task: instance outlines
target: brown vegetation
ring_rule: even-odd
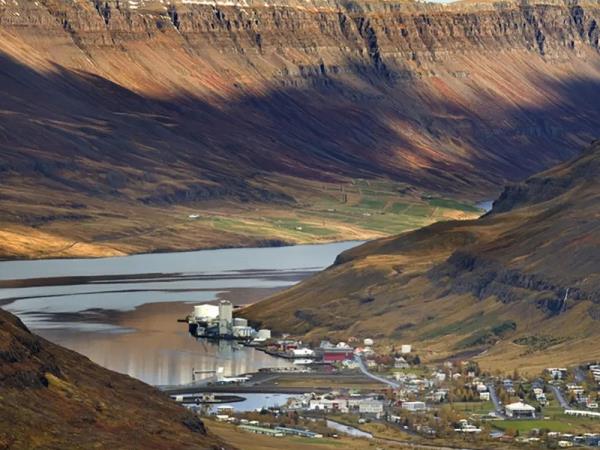
[[[325,335],[346,339],[351,336],[376,338],[381,344],[398,341],[416,344],[417,352],[428,361],[451,357],[464,358],[476,356],[482,367],[512,371],[516,363],[526,371],[536,371],[549,364],[572,364],[600,357],[598,339],[600,276],[600,223],[598,219],[600,158],[600,143],[596,143],[573,161],[532,177],[523,183],[509,186],[495,203],[493,211],[479,220],[440,223],[396,237],[378,240],[345,252],[333,267],[292,288],[247,308],[242,315],[278,330],[306,335],[315,340]]]
[[[420,5],[409,2],[253,2],[252,6],[192,4],[174,0],[170,9],[156,1],[117,2],[39,0],[0,4],[0,229],[13,233],[43,233],[44,238],[21,245],[0,240],[2,257],[74,256],[227,246],[273,244],[264,239],[292,242],[327,240],[321,236],[293,236],[275,231],[270,236],[257,223],[256,207],[291,217],[322,198],[322,185],[348,187],[358,178],[392,180],[410,200],[431,194],[476,201],[496,191],[506,179],[519,179],[568,157],[598,129],[599,80],[598,25],[600,11],[594,3],[571,6],[553,2],[528,6],[515,3],[445,6]],[[329,240],[343,237],[372,238],[398,230],[376,230],[342,221],[334,224]],[[193,212],[212,217],[214,209],[228,217],[242,217],[242,225],[232,230],[184,220]],[[76,243],[77,249],[64,249],[63,244]]]

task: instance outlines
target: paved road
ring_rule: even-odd
[[[582,367],[578,367],[574,369],[575,381],[578,383],[582,383],[586,380],[587,376],[586,371],[581,368]]]
[[[554,385],[548,384],[550,385],[548,385],[554,394],[555,397],[559,402],[562,408],[566,409],[570,408],[568,403],[564,397],[564,396],[560,388]]]
[[[496,414],[500,417],[505,417],[504,410],[504,409],[498,397],[495,385],[496,384],[490,383],[487,386],[490,393],[490,399],[492,402],[494,406]]]
[[[373,374],[369,372],[362,359],[359,355],[355,355],[355,359],[362,373],[368,377],[375,380],[388,385],[394,388],[398,388],[400,385],[397,383],[390,380]]]

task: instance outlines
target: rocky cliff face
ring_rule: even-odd
[[[53,111],[65,115],[68,104],[75,102],[111,133],[126,141],[115,143],[121,154],[101,141],[91,143],[94,126],[77,117],[75,125],[84,143],[118,161],[151,147],[160,153],[159,142],[170,142],[169,155],[148,155],[154,170],[182,159],[206,177],[206,169],[232,175],[217,159],[234,155],[239,160],[246,178],[258,169],[314,177],[328,173],[385,174],[437,188],[461,189],[473,181],[489,188],[505,178],[518,177],[570,155],[564,144],[590,135],[597,119],[590,112],[596,99],[598,44],[600,9],[597,4],[556,3],[520,5],[510,3],[444,6],[405,3],[367,2],[187,2],[132,1],[48,0],[37,2],[6,2],[0,6],[0,25],[5,36],[4,57],[42,73],[53,90],[72,89]],[[46,153],[41,164],[50,164],[60,150],[52,149],[53,137],[30,146]],[[111,190],[122,190],[131,178],[124,164],[113,168],[124,182]],[[144,140],[137,128],[147,128],[154,144]],[[25,69],[6,65],[5,76]],[[562,120],[578,106],[577,120]],[[86,159],[93,156],[80,148],[75,151]],[[5,146],[7,150],[13,136],[9,128]],[[450,169],[458,173],[454,178],[442,173]],[[16,100],[27,100],[17,90]],[[32,131],[40,135],[39,122]]]
[[[496,191],[506,180],[520,179],[574,155],[599,129],[600,79],[598,41],[598,3],[514,3],[435,5],[370,1],[255,2],[39,0],[39,2],[0,2],[0,154],[0,209],[11,224],[27,225],[47,217],[70,217],[93,214],[61,205],[102,203],[112,218],[129,213],[133,206],[162,208],[208,201],[295,205],[295,197],[287,189],[292,176],[297,186],[308,180],[342,183],[351,178],[390,178],[433,193],[477,199]]]

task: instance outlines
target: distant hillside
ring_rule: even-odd
[[[485,2],[442,5],[371,0],[336,2],[330,0],[254,2],[153,1],[42,0],[0,3],[0,234],[0,257],[97,256],[159,250],[326,241],[338,239],[379,237],[462,214],[450,201],[477,201],[496,194],[506,181],[519,180],[573,156],[600,126],[598,111],[600,100],[600,9],[597,2]],[[393,200],[378,206],[380,190],[357,193],[360,180],[385,184],[384,194]],[[370,205],[368,210],[338,213],[346,204]],[[441,196],[445,210],[428,201]]]
[[[431,360],[453,356],[476,355],[485,366],[502,369],[505,361],[512,360],[526,368],[539,368],[548,363],[568,364],[600,357],[600,246],[600,141],[576,159],[506,188],[487,215],[477,220],[440,223],[396,237],[377,240],[343,253],[333,267],[289,290],[247,308],[244,315],[281,331],[303,334],[315,339],[327,335],[345,339],[349,336],[370,337],[389,343],[412,342],[424,358]]]
[[[131,378],[100,367],[81,355],[53,344],[29,332],[18,318],[0,309],[0,449],[80,449],[102,448],[125,449],[141,448],[156,449],[224,449],[217,437],[208,436],[201,420],[152,387]]]

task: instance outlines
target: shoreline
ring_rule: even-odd
[[[59,261],[64,260],[68,261],[77,260],[91,260],[114,259],[120,259],[134,256],[155,255],[174,253],[190,253],[204,251],[235,250],[238,249],[256,249],[281,248],[303,246],[315,246],[349,242],[365,243],[370,240],[346,240],[343,239],[339,240],[319,240],[314,242],[298,243],[288,242],[282,241],[278,243],[262,245],[257,246],[255,242],[248,246],[240,245],[205,247],[192,248],[183,250],[173,249],[160,249],[153,251],[147,251],[127,253],[119,256],[101,256],[71,257],[67,256],[59,257],[53,257],[53,256],[37,258],[9,258],[0,256],[0,263],[47,261]]]

